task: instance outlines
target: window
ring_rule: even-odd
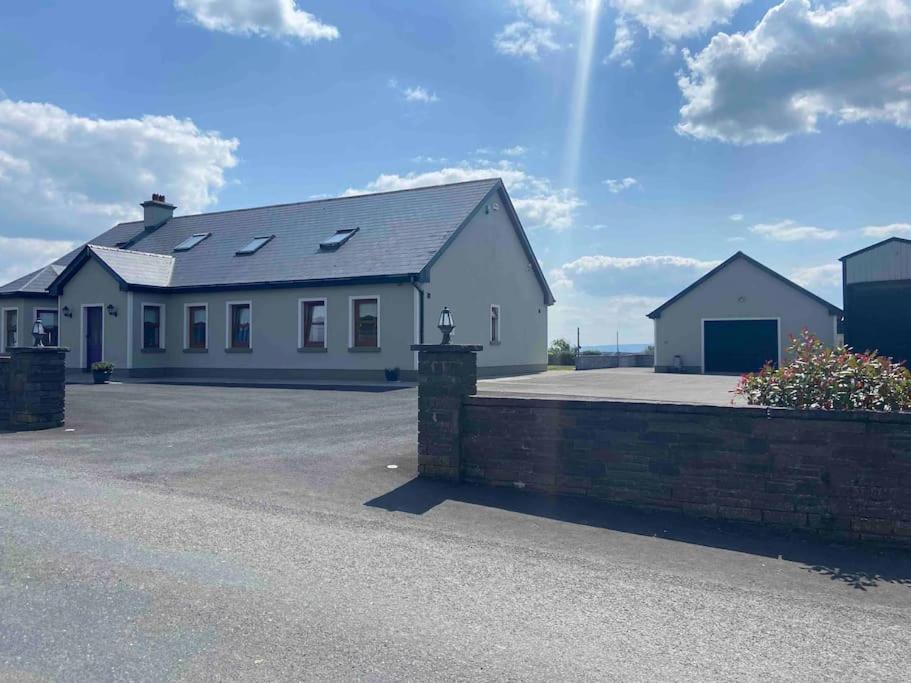
[[[212,233],[196,233],[191,236],[173,248],[175,252],[184,251],[188,251],[210,236]]]
[[[58,312],[56,309],[36,309],[35,314],[36,319],[41,321],[45,331],[45,336],[42,342],[49,346],[59,346],[59,335]]]
[[[236,252],[237,256],[251,255],[255,253],[273,239],[274,235],[268,236],[259,236],[254,238],[245,246]]]
[[[143,350],[157,350],[164,349],[162,334],[162,323],[163,313],[161,305],[143,304],[142,308],[143,330]]]
[[[352,229],[345,229],[339,230],[332,236],[320,243],[320,249],[326,251],[336,250],[337,249],[348,241],[360,228],[354,228]]]
[[[315,300],[300,300],[300,314],[301,328],[299,344],[299,348],[326,348],[327,342],[326,330],[327,324],[327,306],[325,298]]]
[[[207,320],[207,304],[188,304],[186,310],[185,347],[189,349],[204,350],[208,348]]]
[[[498,344],[501,342],[500,333],[500,305],[491,305],[490,310],[490,343],[494,344]]]
[[[236,303],[228,303],[228,318],[229,322],[228,331],[229,335],[228,340],[228,349],[252,349],[252,311],[250,302],[238,302]]]
[[[4,351],[18,346],[18,309],[4,309],[3,313],[4,331]]]
[[[369,298],[352,299],[353,318],[352,322],[353,332],[353,348],[379,348],[379,298],[373,297]]]

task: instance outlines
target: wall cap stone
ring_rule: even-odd
[[[799,410],[787,408],[773,408],[753,406],[720,406],[693,404],[650,402],[631,402],[614,399],[586,397],[582,398],[535,396],[514,396],[495,394],[478,394],[464,398],[465,405],[489,405],[493,403],[509,407],[542,408],[565,410],[592,410],[659,413],[671,413],[695,415],[738,416],[759,419],[782,419],[842,422],[886,423],[911,425],[911,412],[849,411],[825,410]]]
[[[410,347],[412,351],[417,351],[429,353],[469,353],[478,352],[483,350],[483,346],[479,345],[437,344],[415,344]]]

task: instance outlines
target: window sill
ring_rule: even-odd
[[[226,348],[224,353],[252,353],[252,348]]]
[[[142,348],[141,353],[151,354],[160,353],[166,353],[166,349],[160,348]]]
[[[490,341],[489,344],[491,346],[498,346],[502,344],[502,342],[500,341]]]
[[[182,353],[208,353],[208,349],[206,348],[184,348]]]
[[[299,353],[327,353],[329,350],[325,347],[300,347],[297,349]]]
[[[348,351],[352,353],[377,353],[381,352],[381,347],[349,347]]]

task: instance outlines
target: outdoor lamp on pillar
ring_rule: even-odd
[[[438,328],[441,332],[443,336],[441,344],[445,345],[450,344],[450,337],[455,326],[453,320],[452,315],[448,307],[444,307],[441,312],[438,325]]]
[[[43,339],[45,334],[45,329],[43,324],[41,320],[37,319],[34,324],[32,333],[34,338],[34,347],[44,347]]]
[[[116,307],[112,304],[108,304],[106,309],[108,314],[113,317],[117,317],[118,312]]]

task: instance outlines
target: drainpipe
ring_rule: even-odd
[[[424,342],[424,321],[425,315],[424,311],[425,305],[425,293],[418,284],[416,278],[412,278],[412,284],[419,293],[419,334],[418,343],[423,344]]]

